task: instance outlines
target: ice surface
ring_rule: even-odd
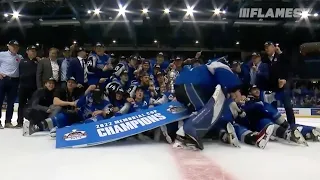
[[[44,133],[38,134],[32,137],[22,137],[22,130],[10,129],[0,130],[0,180],[7,180],[87,180],[180,180],[199,180],[226,180],[230,179],[237,180],[282,180],[286,179],[295,180],[320,180],[320,174],[319,168],[320,164],[320,143],[309,142],[309,147],[291,145],[278,142],[270,142],[267,147],[263,150],[253,147],[244,145],[240,148],[234,148],[218,143],[206,143],[204,152],[185,152],[172,150],[169,145],[156,143],[126,142],[117,143],[96,147],[73,149],[55,149],[55,141],[51,139]],[[298,122],[302,124],[314,125],[320,127],[320,119],[299,119]],[[207,177],[200,176],[201,173],[211,175]],[[15,113],[13,120],[17,119]]]

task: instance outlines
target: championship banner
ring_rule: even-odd
[[[75,125],[58,129],[56,133],[56,148],[79,147],[84,147],[97,145],[106,143],[114,141],[135,135],[174,122],[187,118],[189,114],[186,109],[181,103],[177,102],[171,102],[166,104],[165,104],[152,108],[146,110],[128,114],[100,121],[84,124]]]

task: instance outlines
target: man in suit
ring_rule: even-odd
[[[70,62],[71,58],[70,56],[71,54],[70,49],[69,47],[65,47],[63,52],[63,56],[65,56],[61,59],[58,60],[61,61],[61,79],[60,77],[61,83],[61,88],[65,88],[67,84],[67,79],[68,79],[67,75]]]
[[[266,81],[267,86],[263,90],[276,92],[276,95],[280,101],[284,104],[284,106],[286,113],[287,119],[290,124],[294,124],[295,122],[295,118],[292,105],[291,102],[291,92],[289,80],[291,68],[289,60],[287,59],[285,55],[280,49],[277,44],[276,46],[271,42],[269,41],[264,44],[265,51],[267,55],[262,58],[262,62],[267,64],[268,66],[269,72],[269,76],[268,81]]]
[[[57,59],[58,53],[58,49],[54,48],[51,48],[49,51],[49,58],[44,59],[39,61],[37,68],[36,78],[37,86],[38,89],[43,87],[43,86],[47,79],[48,79],[51,77],[53,77],[56,81],[59,88],[61,86],[59,86],[61,71],[61,67],[60,69],[61,64]]]
[[[76,51],[77,53],[77,58],[71,60],[69,66],[67,73],[67,76],[68,78],[73,77],[75,78],[78,84],[77,83],[77,87],[82,89],[84,93],[88,86],[88,71],[87,67],[86,58],[87,55],[85,49],[81,47],[78,47]]]

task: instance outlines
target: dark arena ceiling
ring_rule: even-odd
[[[23,44],[33,44],[37,42],[48,45],[63,46],[76,40],[79,44],[90,43],[100,41],[109,46],[140,46],[183,47],[227,48],[238,48],[252,50],[262,48],[262,44],[267,40],[275,41],[283,46],[297,46],[304,42],[320,40],[320,27],[319,16],[315,15],[320,9],[319,1],[261,0],[253,0],[249,1],[237,0],[133,0],[124,0],[120,1],[114,0],[0,0],[0,43],[4,44],[11,39],[17,39]],[[239,18],[240,8],[256,8],[310,8],[309,16],[305,18]],[[148,8],[148,12],[142,13],[144,8]],[[165,13],[164,8],[169,9],[170,13]],[[123,9],[123,13],[119,13],[119,9]]]

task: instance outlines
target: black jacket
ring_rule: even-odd
[[[272,60],[269,59],[268,56],[266,56],[262,58],[262,62],[268,64],[269,74],[269,78],[265,80],[265,87],[261,88],[262,89],[268,91],[279,91],[281,90],[278,85],[278,81],[279,79],[283,79],[288,80],[290,72],[291,72],[291,68],[289,59],[286,58],[285,54],[281,53],[283,54],[276,54],[274,55]]]
[[[19,72],[20,84],[19,82],[20,87],[25,88],[29,88],[36,89],[36,75],[38,62],[35,58],[31,60],[28,58],[24,59],[19,63]]]
[[[54,90],[50,91],[49,90],[45,88],[41,88],[41,89],[36,90],[33,95],[31,99],[30,98],[29,106],[28,108],[41,111],[45,111],[46,112],[53,103],[54,94]]]

